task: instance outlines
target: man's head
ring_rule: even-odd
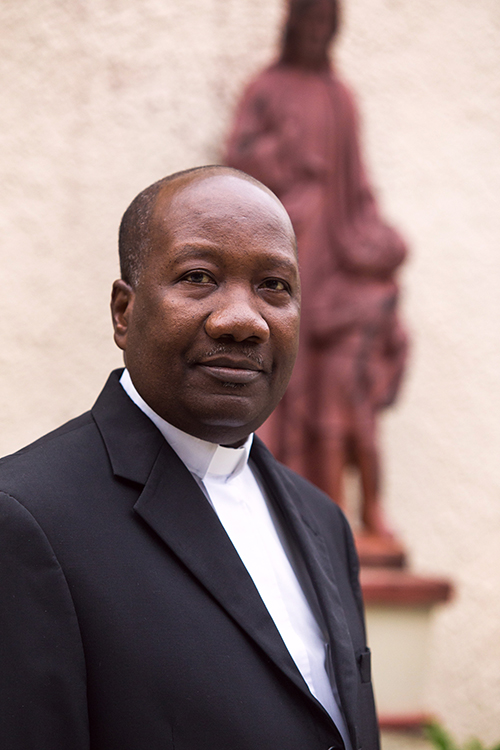
[[[226,445],[239,444],[265,420],[280,400],[290,377],[297,350],[300,295],[295,239],[289,218],[280,202],[266,187],[239,171],[224,167],[205,167],[176,174],[146,189],[133,202],[123,217],[120,233],[120,254],[122,278],[114,283],[111,302],[116,344],[121,348],[134,385],[151,408],[176,427],[205,440]]]
[[[339,22],[339,11],[338,0],[289,0],[289,12],[284,32],[281,62],[312,70],[321,70],[328,66],[328,50],[331,43],[338,30]]]

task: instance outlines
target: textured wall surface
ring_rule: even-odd
[[[387,507],[394,525],[409,548],[415,569],[452,576],[457,590],[455,600],[435,616],[427,703],[461,739],[475,733],[487,742],[500,741],[500,388],[500,300],[499,287],[500,187],[500,7],[497,0],[349,0],[338,55],[339,66],[357,91],[364,116],[365,145],[371,170],[385,209],[412,243],[412,259],[404,273],[405,311],[413,337],[412,365],[399,405],[384,420]],[[116,235],[120,214],[140,188],[174,170],[216,161],[242,83],[272,57],[282,12],[280,0],[72,0],[5,0],[0,4],[1,50],[0,208],[2,293],[0,297],[0,452],[11,451],[90,406],[110,368],[122,361],[112,342],[108,308],[110,282],[117,276]]]

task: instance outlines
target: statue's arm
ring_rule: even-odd
[[[251,175],[265,184],[278,195],[282,196],[290,183],[292,166],[291,157],[286,146],[287,137],[286,118],[277,113],[272,86],[264,73],[252,83],[244,93],[237,109],[233,125],[225,149],[225,163]]]

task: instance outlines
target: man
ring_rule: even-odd
[[[92,410],[1,463],[0,470],[1,505],[2,651],[0,668],[1,750],[277,750],[376,749],[377,735],[355,554],[350,532],[340,511],[325,495],[277,463],[252,432],[265,420],[285,391],[296,354],[300,291],[293,230],[284,208],[269,190],[244,174],[224,167],[206,167],[168,177],[142,192],[125,212],[120,231],[121,279],[114,284],[111,303],[116,343],[124,352],[126,371],[113,373]]]
[[[377,429],[378,413],[395,400],[406,361],[407,339],[399,320],[395,273],[407,254],[403,240],[383,219],[364,166],[359,138],[359,118],[353,95],[331,63],[329,53],[338,36],[340,16],[338,0],[289,0],[280,58],[251,81],[240,102],[226,152],[226,163],[256,177],[275,192],[289,213],[296,233],[301,264],[303,293],[301,343],[295,370],[285,397],[260,433],[277,458],[312,481],[343,507],[345,467],[350,464],[358,468],[362,494],[360,524],[367,533],[386,536],[388,532],[380,503],[380,468]]]

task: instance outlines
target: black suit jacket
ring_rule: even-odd
[[[3,750],[274,750],[324,750],[343,746],[332,720],[308,690],[248,574],[217,517],[192,476],[149,419],[132,402],[118,383],[119,371],[112,374],[93,409],[0,463],[0,579],[2,602],[0,617],[0,745]],[[251,453],[287,531],[302,552],[330,637],[332,662],[354,749],[376,750],[378,739],[365,639],[357,560],[350,531],[340,510],[316,488],[278,463],[257,438]]]

